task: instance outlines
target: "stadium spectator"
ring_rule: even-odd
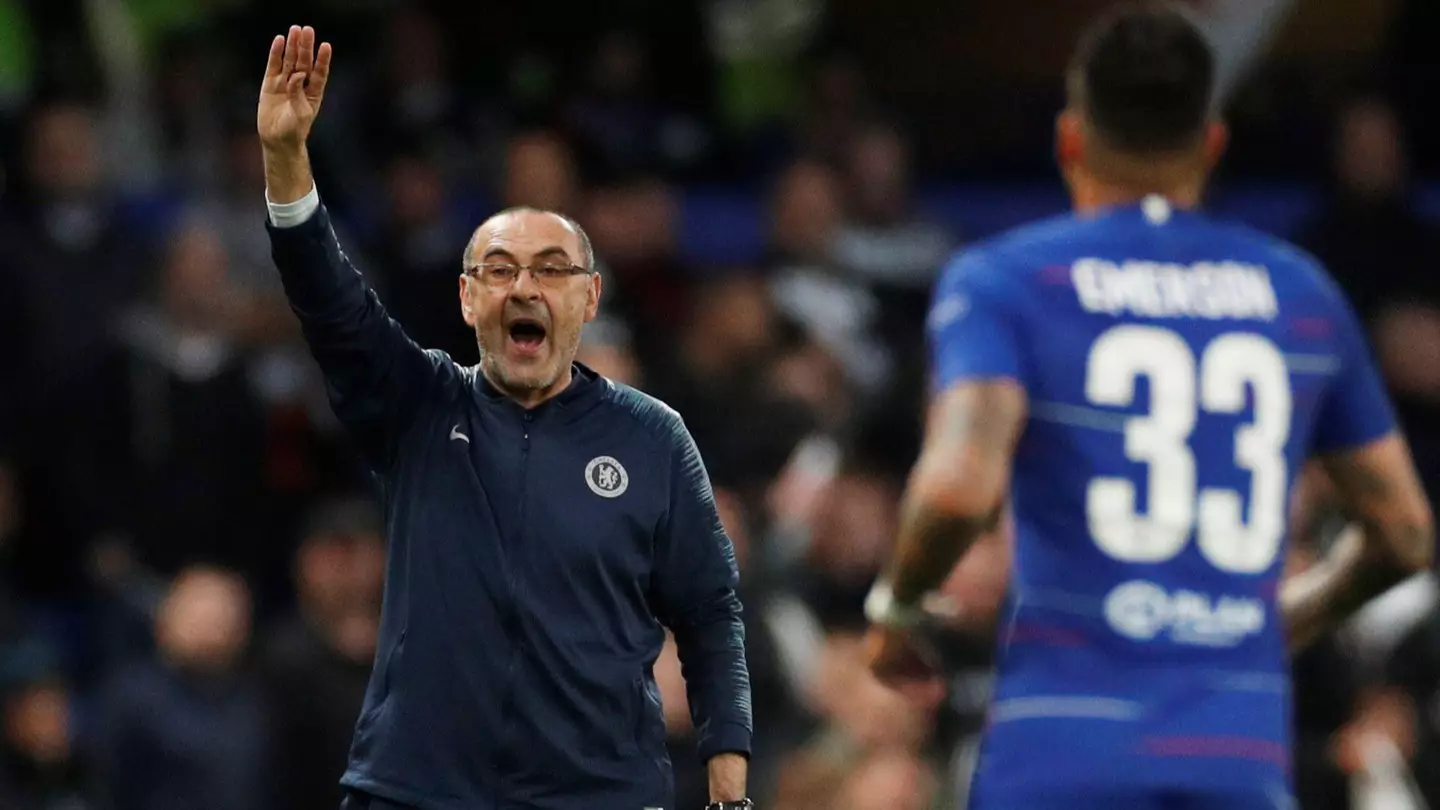
[[[115,810],[192,810],[197,807],[237,810],[274,806],[266,777],[270,763],[262,693],[242,664],[250,639],[250,597],[244,584],[235,574],[216,568],[191,568],[178,575],[155,621],[156,656],[130,663],[110,676],[102,689],[100,716],[97,720],[100,783]]]
[[[402,323],[411,324],[411,334],[421,345],[446,351],[459,362],[475,362],[478,357],[473,333],[460,322],[434,317],[434,313],[452,308],[461,270],[454,257],[454,244],[463,244],[468,237],[465,225],[454,218],[442,168],[433,157],[419,148],[398,152],[385,167],[387,209],[381,224],[370,238],[366,255],[376,269],[376,286],[384,291],[387,310]]]
[[[0,739],[0,805],[29,810],[99,810],[109,805],[99,793],[88,764],[79,749],[73,705],[74,697],[65,681],[54,672],[41,670],[5,683],[3,695],[3,735]]]
[[[770,202],[771,229],[767,260],[772,297],[778,310],[801,327],[807,336],[840,362],[847,379],[867,392],[880,388],[887,379],[894,361],[890,350],[876,334],[881,322],[880,302],[865,280],[840,270],[835,263],[834,246],[842,222],[844,196],[837,173],[822,163],[801,159],[785,169],[777,180]]]
[[[235,338],[236,300],[229,285],[227,258],[219,234],[205,222],[182,223],[171,235],[154,290],[145,303],[123,314],[116,336],[93,349],[90,367],[65,381],[71,388],[52,414],[67,426],[52,446],[54,460],[64,465],[58,481],[47,482],[66,494],[67,509],[83,518],[83,539],[117,535],[131,543],[138,561],[168,577],[194,559],[206,559],[254,573],[259,561],[256,555],[264,414],[248,380],[245,359]]]
[[[1339,115],[1334,150],[1333,189],[1324,209],[1302,230],[1300,241],[1328,266],[1370,328],[1374,349],[1390,387],[1418,467],[1432,499],[1440,490],[1440,361],[1440,281],[1434,270],[1440,263],[1440,231],[1417,211],[1405,137],[1393,109],[1382,100],[1366,97],[1347,105]]]
[[[281,809],[338,808],[343,797],[338,778],[344,772],[354,726],[361,709],[375,651],[384,569],[383,523],[368,500],[326,503],[318,510],[296,556],[294,568],[299,609],[273,629],[257,661],[268,698],[273,759],[268,771]]]

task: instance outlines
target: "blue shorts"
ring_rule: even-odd
[[[1248,791],[1218,792],[1179,791],[1167,792],[1132,791],[1097,792],[1093,791],[1017,796],[984,796],[972,794],[969,810],[1294,810],[1295,804],[1288,792],[1257,790]]]

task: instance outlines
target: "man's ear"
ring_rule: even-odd
[[[1057,115],[1055,129],[1055,156],[1057,164],[1062,172],[1066,172],[1080,164],[1083,160],[1085,150],[1084,125],[1078,112],[1067,108]]]
[[[1203,148],[1207,169],[1213,169],[1221,160],[1228,146],[1229,140],[1229,133],[1228,126],[1223,122],[1216,119],[1208,123],[1205,130]]]
[[[596,318],[603,289],[603,282],[600,272],[593,272],[590,279],[590,283],[587,289],[587,300],[584,321],[588,323]]]
[[[462,273],[458,278],[459,288],[458,290],[462,313],[462,317],[467,325],[473,329],[476,325],[477,316],[470,301],[470,295],[469,284],[471,279]]]

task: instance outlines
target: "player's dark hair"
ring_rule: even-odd
[[[1070,70],[1070,90],[1101,139],[1114,149],[1142,154],[1177,150],[1193,144],[1202,134],[1210,113],[1215,77],[1215,57],[1204,34],[1183,10],[1167,2],[1142,2],[1121,5],[1100,18],[1083,35]]]

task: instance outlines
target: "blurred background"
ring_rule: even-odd
[[[636,0],[429,4],[366,0],[0,0],[0,809],[152,810],[333,807],[374,646],[386,543],[369,480],[334,423],[268,257],[254,105],[268,41],[292,23],[313,24],[335,47],[335,74],[312,144],[320,183],[349,251],[414,338],[471,364],[477,349],[455,310],[460,253],[471,228],[500,205],[530,204],[572,212],[591,233],[607,281],[604,314],[586,333],[582,360],[664,399],[683,413],[703,452],[742,565],[757,723],[752,792],[766,809],[918,810],[962,803],[988,690],[993,614],[1006,582],[1007,537],[988,538],[950,577],[956,620],[944,643],[954,676],[929,704],[908,703],[875,682],[861,665],[862,597],[890,549],[898,495],[917,448],[924,359],[921,325],[929,285],[951,251],[1010,225],[1066,207],[1049,155],[1062,71],[1080,26],[1107,3],[1096,0]],[[1440,4],[1432,0],[1196,0],[1222,58],[1223,99],[1236,138],[1208,202],[1213,211],[1297,240],[1326,261],[1367,323],[1433,496],[1440,482],[1440,124],[1429,85],[1440,80]],[[1429,576],[1398,590],[1296,661],[1296,775],[1304,810],[1440,807],[1440,613]],[[705,802],[677,665],[670,653],[659,662],[682,809]],[[1313,559],[1328,531],[1324,513],[1295,532],[1294,569]]]

